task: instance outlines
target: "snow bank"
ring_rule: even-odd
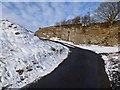
[[[2,89],[2,87],[13,88],[20,88],[28,84],[33,82],[33,81],[37,80],[42,77],[53,71],[62,61],[68,57],[69,49],[63,45],[48,41],[45,41],[41,40],[35,36],[34,35],[31,31],[27,30],[20,26],[10,22],[11,21],[5,20],[1,20],[0,23],[0,31],[1,29],[0,36],[0,89]]]
[[[120,51],[118,48],[120,48],[118,46],[110,47],[104,46],[92,45],[88,45],[84,44],[76,45],[71,42],[61,40],[58,38],[51,38],[51,40],[52,40],[64,43],[65,44],[70,46],[71,44],[74,48],[74,46],[77,47],[89,50],[93,51],[97,53],[112,53]]]

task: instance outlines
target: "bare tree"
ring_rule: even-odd
[[[72,19],[68,19],[67,21],[66,19],[66,23],[67,25],[72,24]]]
[[[93,21],[93,17],[91,17],[90,13],[90,9],[89,7],[88,14],[83,16],[82,19],[82,24],[83,26],[87,26],[91,24]]]
[[[96,21],[95,17],[93,16],[91,16],[90,24],[91,23],[95,23]]]
[[[62,24],[60,22],[56,22],[55,25],[58,26]]]
[[[72,19],[65,19],[59,22],[56,22],[56,25],[68,25],[72,23]]]
[[[95,14],[98,18],[111,23],[112,25],[113,23],[116,19],[120,18],[120,1],[118,2],[105,2],[101,3],[99,7],[97,8],[95,12],[97,13]]]
[[[87,18],[88,18],[88,22],[90,25],[91,21],[90,10],[90,8],[89,8]]]
[[[80,16],[77,16],[71,20],[72,22],[72,24],[80,24]]]
[[[82,18],[82,24],[83,26],[87,26],[89,23],[89,16],[88,15],[84,15]]]
[[[67,20],[65,18],[62,22],[61,20],[61,25],[66,25],[67,24]]]

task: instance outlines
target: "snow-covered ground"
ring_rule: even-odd
[[[118,90],[120,90],[117,88],[120,88],[120,60],[119,56],[120,58],[120,53],[117,53],[116,51],[116,53],[102,54],[101,55],[103,59],[105,62],[105,68],[108,75],[110,82],[111,80],[111,85],[113,89]]]
[[[41,40],[35,36],[34,35],[31,31],[27,30],[26,29],[7,20],[1,20],[0,23],[0,89],[2,89],[2,87],[15,88],[19,88],[24,86],[34,81],[39,79],[43,76],[46,75],[54,70],[62,61],[68,57],[69,49],[66,47],[60,44],[54,43],[55,42]]]
[[[111,83],[111,87],[114,89],[118,90],[119,87],[120,89],[120,49],[119,49],[120,47],[116,46],[112,47],[103,46],[93,45],[86,45],[84,44],[76,45],[71,42],[61,40],[58,38],[52,38],[50,39],[56,41],[61,42],[74,48],[74,46],[85,49],[93,51],[98,54],[100,54],[105,63],[105,68],[106,72],[108,75],[109,79]]]
[[[84,44],[76,45],[71,42],[61,40],[58,38],[51,38],[51,40],[52,40],[64,43],[67,45],[71,45],[74,46],[85,49],[93,51],[97,53],[110,53],[119,52],[120,50],[117,48],[120,48],[120,47],[116,46],[112,47],[103,46],[93,45],[88,45]]]
[[[20,88],[32,82],[41,78],[41,77],[46,75],[54,70],[62,61],[68,57],[69,49],[66,47],[60,44],[49,41],[41,40],[35,36],[34,35],[31,31],[25,29],[19,25],[17,25],[6,20],[1,20],[0,23],[0,69],[0,90],[2,87],[15,88]],[[76,46],[76,47],[85,49],[93,51],[101,55],[103,59],[105,62],[105,68],[107,73],[110,80],[113,84],[111,85],[115,88],[117,86],[119,86],[120,82],[119,77],[120,79],[120,59],[118,58],[120,54],[119,51],[118,46],[110,47],[101,46],[95,45],[84,45],[86,44],[79,45],[74,45],[73,43],[61,40],[60,40],[57,38],[53,38],[50,40],[61,42],[69,46],[74,48]],[[113,85],[114,83],[114,87]]]

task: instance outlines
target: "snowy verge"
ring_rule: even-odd
[[[104,60],[105,66],[105,70],[109,78],[111,85],[112,89],[115,90],[119,90],[120,86],[120,49],[119,49],[120,47],[116,46],[112,47],[103,46],[93,45],[84,45],[86,44],[75,45],[71,42],[61,40],[58,38],[51,38],[51,40],[61,42],[69,46],[74,47],[74,46],[76,47],[85,49],[90,50],[100,55],[102,56],[100,57]]]
[[[61,40],[58,38],[53,38],[49,39],[52,40],[64,43],[65,44],[70,46],[71,44],[73,48],[74,46],[77,47],[89,50],[93,51],[97,53],[110,53],[119,52],[120,50],[119,49],[120,47],[116,46],[112,47],[108,46],[110,47],[105,46],[93,45],[88,45],[84,44],[76,45],[71,42]]]

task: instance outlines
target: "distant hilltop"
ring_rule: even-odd
[[[81,25],[83,24],[76,24],[60,25],[53,26],[42,28],[41,28],[37,31],[35,32],[35,36],[36,35],[40,38],[48,39],[56,37],[56,38],[60,38],[60,39],[72,42],[76,44],[92,44],[96,45],[111,46],[118,45],[119,41],[118,39],[120,34],[118,34],[120,30],[120,20],[116,20],[118,21],[115,21],[113,25],[109,25],[109,23],[105,22],[95,23],[91,23],[93,24],[86,26]]]

